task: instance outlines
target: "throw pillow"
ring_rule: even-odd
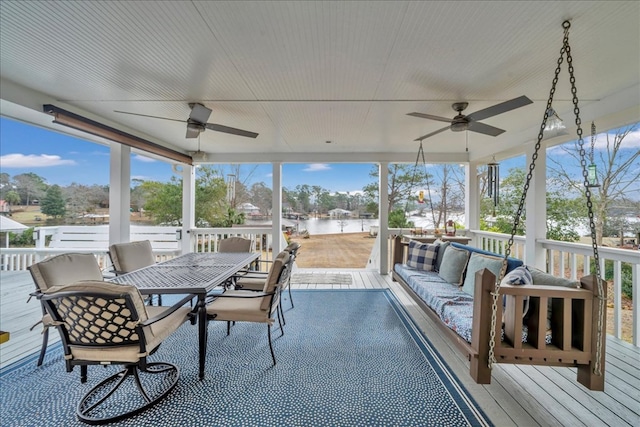
[[[443,257],[438,274],[444,280],[452,284],[459,285],[462,283],[464,270],[469,259],[469,252],[463,249],[456,248],[452,246],[448,246]]]
[[[500,284],[521,285],[528,285],[533,284],[532,274],[526,266],[520,266],[505,275]]]
[[[435,271],[439,272],[443,257],[446,250],[450,243],[449,241],[445,242],[440,241],[442,243],[438,243],[439,239],[435,244],[439,244],[439,247],[436,260],[435,263]]]
[[[505,275],[500,284],[521,285],[529,285],[533,284],[532,274],[526,266],[520,266]],[[523,301],[523,318],[525,317],[529,309],[529,297],[525,297]],[[506,305],[506,295],[503,299],[503,309]]]
[[[471,255],[467,268],[466,275],[462,289],[464,292],[473,296],[475,287],[475,273],[485,268],[489,269],[494,274],[498,277],[502,266],[503,259],[499,257],[495,257],[473,252]]]
[[[409,242],[408,253],[407,266],[424,271],[433,271],[436,257],[438,252],[438,245],[422,243],[412,240]]]
[[[538,285],[569,287],[577,288],[580,286],[579,282],[561,277],[557,277],[536,268],[530,269],[533,280],[533,284]],[[547,316],[547,330],[551,330],[552,308],[552,298],[548,299]]]

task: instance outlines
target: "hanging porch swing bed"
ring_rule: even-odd
[[[502,256],[474,248],[453,243],[426,245],[414,241],[404,242],[400,236],[395,239],[393,251],[393,279],[401,284],[431,319],[470,361],[470,374],[477,383],[486,384],[491,383],[491,368],[497,363],[577,367],[577,381],[590,390],[604,391],[606,311],[606,287],[601,275],[591,195],[592,185],[587,168],[569,40],[570,21],[565,21],[563,42],[550,93],[510,237]],[[530,267],[522,266],[522,261],[510,257],[511,249],[524,209],[527,193],[551,108],[559,73],[565,56],[570,76],[577,132],[592,241],[594,273],[581,278],[579,282],[553,276]],[[451,266],[456,261],[459,266],[452,275]]]

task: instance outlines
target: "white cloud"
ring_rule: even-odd
[[[308,172],[313,172],[329,170],[332,168],[327,164],[317,163],[313,164],[309,164],[305,169],[304,167],[303,171]]]
[[[156,162],[156,160],[148,157],[136,154],[133,158],[135,160],[147,163],[151,163]]]
[[[56,166],[69,165],[76,165],[77,163],[73,160],[65,160],[57,155],[48,155],[44,154],[38,155],[29,155],[19,154],[8,154],[0,157],[0,163],[3,168],[35,168]]]

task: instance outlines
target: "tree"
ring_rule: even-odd
[[[25,202],[26,206],[30,204],[32,199],[40,199],[46,190],[47,186],[43,178],[34,173],[25,173],[14,176],[14,180],[17,190],[21,197],[21,200]]]
[[[264,182],[259,182],[252,185],[249,190],[250,202],[256,206],[260,208],[260,212],[264,215],[268,215],[271,211],[273,198],[272,193],[272,189],[268,187]]]
[[[630,200],[637,199],[640,194],[640,189],[637,184],[640,180],[640,149],[632,145],[630,135],[638,130],[639,124],[618,129],[612,134],[607,133],[598,135],[597,138],[605,138],[605,143],[603,149],[594,150],[593,158],[583,160],[588,164],[593,161],[597,168],[597,176],[600,187],[591,190],[595,222],[596,240],[598,244],[602,245],[603,232],[612,212],[616,206]],[[581,159],[578,141],[571,143],[560,146],[562,155],[549,156],[549,172],[563,181],[565,188],[564,195],[567,189],[572,189],[578,194],[585,196],[584,181],[581,172]],[[585,222],[588,220],[583,216]]]
[[[16,191],[12,190],[5,194],[4,199],[8,205],[9,207],[9,213],[11,213],[11,207],[20,203],[20,197],[19,195]]]
[[[431,177],[423,168],[417,168],[413,165],[405,164],[394,164],[389,164],[388,187],[388,194],[389,206],[387,207],[389,214],[394,210],[400,208],[404,209],[404,205],[409,201],[415,199],[414,193],[417,188],[425,187]],[[371,200],[379,200],[378,193],[378,181],[367,185],[363,189],[366,196]],[[373,178],[378,178],[379,174],[378,168],[374,167],[368,175]]]
[[[61,188],[57,185],[53,185],[48,188],[44,197],[40,203],[41,211],[42,213],[55,218],[63,217],[66,213],[65,202],[62,192]]]
[[[161,224],[182,225],[182,181],[173,176],[168,183],[164,183],[152,181],[146,181],[138,186],[144,195],[145,200],[144,208],[147,213],[155,224]]]

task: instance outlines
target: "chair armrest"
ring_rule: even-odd
[[[148,326],[153,324],[167,317],[172,314],[191,300],[193,299],[194,295],[189,295],[181,300],[177,303],[170,307],[166,310],[156,316],[145,321],[140,323],[141,326]],[[190,313],[190,317],[196,315],[193,311]]]

